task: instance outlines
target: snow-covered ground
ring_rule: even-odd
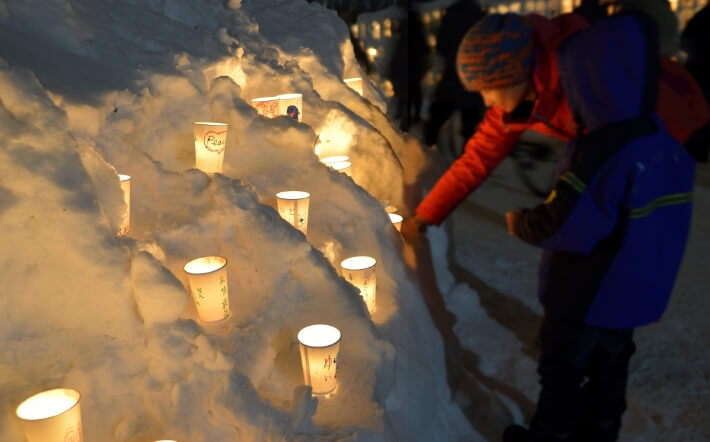
[[[451,398],[445,378],[441,338],[431,322],[414,275],[402,260],[402,241],[388,220],[383,203],[404,209],[404,195],[427,162],[419,149],[409,147],[384,115],[381,94],[367,83],[364,100],[341,81],[358,74],[346,28],[335,13],[315,4],[289,0],[129,0],[120,2],[89,0],[0,1],[0,225],[2,233],[0,284],[0,441],[24,440],[13,409],[23,398],[47,388],[68,387],[80,390],[85,441],[147,441],[168,438],[184,441],[343,440],[452,440],[477,436]],[[329,323],[342,331],[335,395],[315,400],[304,387],[296,332],[312,323]],[[184,263],[206,255],[226,256],[231,319],[216,325],[200,323],[188,291]],[[229,123],[223,174],[208,175],[194,168],[193,120]],[[337,274],[341,258],[365,254],[377,258],[377,310],[371,317],[356,290]],[[307,237],[283,221],[275,210],[277,191],[302,189],[312,194]],[[303,94],[302,124],[286,117],[264,119],[250,105],[250,99],[294,92]],[[117,173],[131,175],[131,227],[128,236],[115,236],[125,209]],[[348,154],[353,162],[352,178],[324,167],[313,152],[317,146],[323,155]]]

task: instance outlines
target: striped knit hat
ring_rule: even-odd
[[[526,81],[531,71],[533,54],[532,49],[532,26],[527,18],[514,14],[490,14],[483,18],[467,32],[459,46],[456,62],[458,75],[463,85],[470,90],[494,89],[508,87]]]

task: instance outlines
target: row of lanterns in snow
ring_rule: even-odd
[[[36,394],[24,400],[16,409],[16,414],[20,420],[28,442],[81,442],[83,438],[80,407],[80,393],[74,389],[58,388]],[[337,362],[341,333],[337,328],[324,324],[313,324],[302,329],[297,333],[305,385],[311,386],[313,395],[326,397],[335,391]],[[200,321],[212,324],[227,320],[230,316],[226,264],[226,258],[218,256],[207,256],[191,260],[184,267]],[[207,173],[221,172],[228,128],[226,123],[196,122],[193,124],[195,145],[196,167]],[[340,265],[344,276],[353,285],[358,288],[370,314],[376,310],[376,259],[366,256],[355,256],[343,260]],[[307,230],[310,193],[299,191],[286,191],[277,194],[277,208],[281,217],[305,234]],[[277,96],[251,100],[259,114],[270,118],[286,114],[297,120],[301,120],[302,94],[286,94]],[[119,236],[127,235],[130,230],[130,209],[131,179],[130,175],[118,174],[126,208],[118,232]],[[322,163],[331,168],[348,174],[351,164],[346,156],[322,158]],[[346,84],[362,95],[362,78],[345,79]],[[396,230],[400,228],[402,217],[393,213],[388,213]],[[170,439],[155,442],[175,442]]]

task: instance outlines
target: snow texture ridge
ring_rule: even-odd
[[[182,441],[347,440],[446,440],[471,430],[449,398],[440,336],[432,324],[418,288],[401,257],[401,241],[383,210],[383,201],[403,208],[404,187],[426,166],[382,113],[382,98],[367,84],[365,100],[341,81],[346,76],[362,76],[354,60],[345,24],[331,11],[305,1],[263,0],[151,0],[147,1],[32,0],[0,3],[0,59],[0,226],[2,230],[0,320],[0,440],[14,442],[24,440],[13,409],[24,398],[43,389],[64,386],[80,390],[85,441],[141,441],[170,438]],[[342,330],[337,393],[327,400],[313,398],[303,383],[296,332],[305,325],[326,322]],[[201,324],[188,294],[184,263],[207,254],[227,257],[231,319],[216,325]],[[229,123],[224,174],[207,175],[194,168],[192,122],[207,120]],[[359,295],[336,271],[341,258],[364,254],[377,258],[378,309],[371,318]],[[274,194],[285,189],[311,192],[308,239],[278,216]],[[303,93],[303,124],[284,117],[264,119],[250,105],[250,99],[292,92]],[[325,168],[314,154],[314,146],[327,155],[348,154],[354,165],[352,178]],[[118,173],[131,175],[131,229],[128,237],[115,236],[125,208]]]

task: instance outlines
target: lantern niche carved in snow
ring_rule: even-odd
[[[189,284],[193,299],[195,303],[200,320],[204,322],[214,322],[227,319],[230,315],[226,266],[227,262],[226,258],[215,256],[208,256],[195,259],[189,262],[184,266],[184,270],[188,275]]]
[[[120,186],[123,192],[125,206],[126,206],[125,212],[122,215],[121,223],[118,231],[118,235],[121,236],[128,234],[130,229],[130,204],[131,176],[122,174],[119,174]]]
[[[300,345],[301,360],[305,384],[312,386],[312,395],[327,395],[334,392],[337,386],[336,373],[338,360],[339,344],[342,336],[338,329],[329,325],[317,324],[308,326],[300,330],[297,337]]]
[[[353,78],[348,78],[344,79],[345,84],[355,91],[361,96],[363,96],[364,91],[363,86],[363,81],[361,77],[351,77]]]
[[[16,408],[16,414],[21,421],[27,442],[82,442],[83,438],[80,405],[80,393],[72,389],[59,388],[41,392],[26,399]]]
[[[196,167],[206,173],[221,173],[223,169],[224,151],[226,146],[226,142],[228,129],[228,124],[224,123],[202,122],[193,122],[195,151]]]
[[[286,191],[277,193],[277,208],[280,216],[289,223],[305,234],[307,233],[310,194],[302,191]]]
[[[374,313],[376,309],[376,274],[375,270],[376,262],[374,258],[367,256],[358,256],[345,259],[341,263],[341,267],[343,271],[343,275],[347,281],[360,290],[360,293],[370,313]]]

